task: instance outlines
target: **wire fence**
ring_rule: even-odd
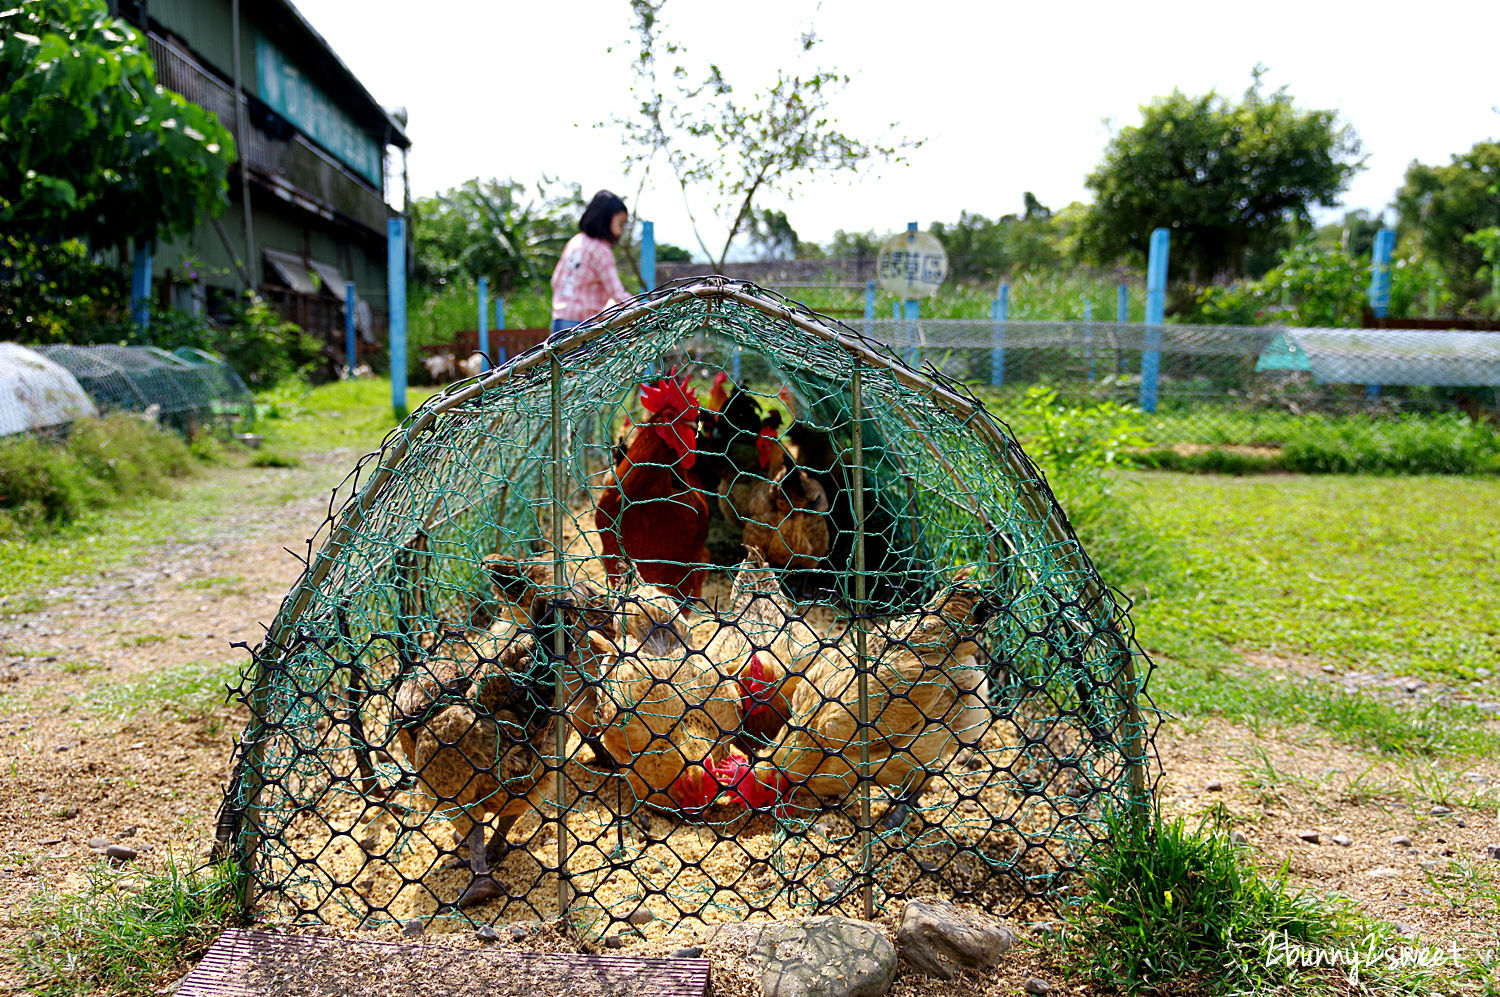
[[[1042,384],[1055,388],[1066,401],[1110,400],[1164,413],[1204,413],[1207,426],[1214,410],[1272,408],[1295,412],[1500,410],[1500,333],[1446,330],[1343,329],[1248,326],[1147,325],[1138,323],[915,319],[882,319],[851,322],[865,335],[884,344],[910,364],[929,363],[950,377],[982,389],[1007,390]],[[1173,423],[1186,439],[1195,436],[1192,418]]]
[[[154,413],[159,423],[192,438],[203,432],[225,435],[248,429],[254,420],[254,398],[234,369],[205,351],[185,347],[170,353],[157,347],[112,345],[82,346],[55,344],[35,346],[31,349],[69,372],[103,415],[112,412]]]
[[[687,918],[706,921],[817,910],[868,916],[892,900],[933,892],[976,898],[1000,911],[1059,901],[1112,814],[1144,806],[1152,780],[1149,661],[1134,642],[1123,602],[1102,583],[1040,475],[1005,428],[953,380],[912,370],[876,343],[751,284],[718,278],[669,285],[630,301],[428,401],[353,471],[244,679],[241,693],[251,712],[220,821],[220,840],[246,873],[245,905],[266,921],[339,923],[558,920],[584,938],[655,931]]]

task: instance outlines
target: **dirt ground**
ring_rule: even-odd
[[[293,555],[327,513],[327,493],[357,456],[340,450],[308,460],[300,469],[215,471],[240,477],[244,490],[275,486],[300,496],[280,505],[229,505],[207,522],[186,527],[182,538],[46,593],[46,608],[17,615],[0,608],[0,911],[0,945],[7,949],[25,932],[23,913],[43,888],[78,889],[108,844],[124,844],[140,853],[135,863],[154,868],[171,856],[195,860],[207,853],[240,714],[226,707],[204,713],[124,705],[108,692],[184,666],[245,661],[231,642],[255,642],[301,568]],[[1165,773],[1159,788],[1165,811],[1194,818],[1212,810],[1244,837],[1257,864],[1271,871],[1285,863],[1296,883],[1321,893],[1338,892],[1371,914],[1403,924],[1426,940],[1454,939],[1465,947],[1498,945],[1494,894],[1498,867],[1487,851],[1500,843],[1500,760],[1414,764],[1354,751],[1314,729],[1257,730],[1215,719],[1193,724],[1168,722],[1157,742]],[[896,994],[1015,993],[1030,975],[1048,979],[1058,994],[1086,992],[1065,984],[1045,953],[1028,947],[985,976],[941,984],[910,976],[898,980]],[[720,993],[749,992],[750,977],[712,952]],[[631,950],[631,954],[665,954],[690,934],[673,933]],[[9,954],[0,955],[0,988],[18,981]],[[1292,670],[1317,669],[1317,662],[1260,660]],[[370,937],[395,936],[397,928],[383,928]]]

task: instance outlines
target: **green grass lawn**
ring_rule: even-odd
[[[1387,673],[1468,679],[1479,668],[1500,669],[1500,482],[1484,479],[1435,477],[1387,478],[1356,476],[1237,478],[1160,473],[1128,475],[1119,488],[1120,499],[1134,503],[1175,560],[1175,575],[1143,602],[1134,617],[1144,646],[1167,657],[1200,664],[1224,661],[1227,649],[1311,656],[1332,664]]]

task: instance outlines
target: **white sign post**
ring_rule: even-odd
[[[902,339],[907,341],[906,355],[909,364],[916,364],[918,351],[915,336],[920,300],[936,293],[946,276],[948,264],[946,253],[938,239],[929,233],[918,231],[917,222],[910,222],[906,231],[892,235],[882,245],[877,261],[877,277],[883,289],[904,301],[904,309],[898,306],[896,318],[904,320],[900,332]]]

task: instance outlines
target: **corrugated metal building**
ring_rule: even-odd
[[[161,84],[212,110],[235,135],[242,165],[231,169],[230,208],[218,219],[203,222],[190,236],[162,244],[155,251],[156,292],[159,299],[190,311],[216,313],[240,291],[254,287],[286,317],[319,336],[342,358],[344,280],[354,280],[361,301],[355,312],[364,342],[383,341],[386,326],[387,218],[399,213],[388,207],[386,192],[404,181],[404,171],[392,178],[386,151],[409,148],[402,121],[380,106],[321,36],[287,0],[116,0],[116,13],[146,31]]]

